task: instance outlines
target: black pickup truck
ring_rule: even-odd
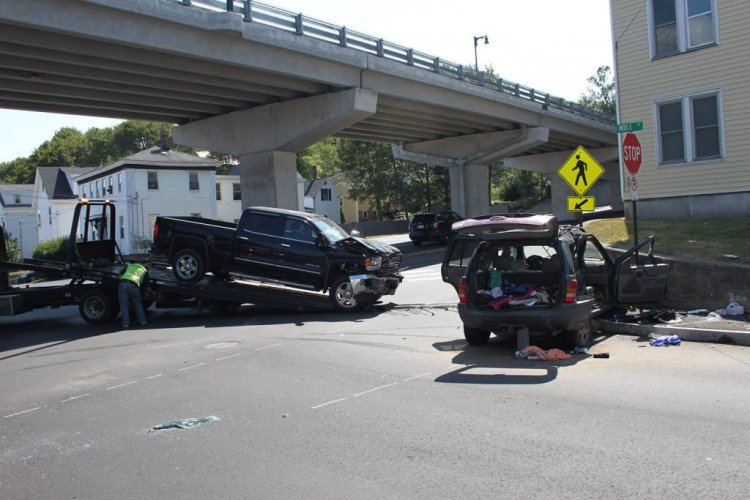
[[[199,282],[209,271],[215,276],[226,278],[230,272],[250,279],[329,293],[331,303],[335,310],[346,311],[355,310],[385,295],[394,294],[402,279],[400,274],[401,252],[397,248],[380,242],[353,237],[328,218],[314,214],[267,207],[250,207],[244,210],[238,224],[197,217],[156,217],[151,254],[166,257],[171,264],[176,279],[187,282]]]

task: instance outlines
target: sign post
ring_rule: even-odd
[[[629,181],[630,185],[630,192],[633,214],[633,221],[635,245],[638,244],[637,215],[638,185],[636,175],[642,163],[642,149],[639,141],[635,133],[627,132],[623,140],[622,147],[622,155],[623,161],[627,169],[631,174]],[[636,252],[636,263],[638,260],[638,253]]]

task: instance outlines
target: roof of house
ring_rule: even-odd
[[[338,194],[340,194],[335,184],[334,180],[330,177],[319,178],[310,180],[311,179],[306,180],[305,183],[304,196],[308,196],[313,197],[317,195],[319,191],[323,188],[331,188],[335,189]]]
[[[44,189],[49,199],[74,199],[78,197],[74,192],[71,185],[71,179],[99,169],[95,167],[36,167]]]
[[[0,184],[0,206],[29,206],[29,204],[16,204],[15,202],[14,195],[19,194],[25,194],[29,196],[33,195],[34,188],[34,184]]]
[[[96,171],[80,177],[76,180],[83,181],[88,181],[128,168],[169,169],[214,170],[222,163],[219,161],[173,150],[168,150],[164,151],[161,147],[155,146],[126,157],[116,162],[104,167],[100,168]]]

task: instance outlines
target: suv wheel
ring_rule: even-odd
[[[488,343],[490,335],[490,331],[464,326],[464,333],[467,343],[473,346],[484,345]]]
[[[584,347],[588,348],[591,344],[592,338],[593,338],[592,323],[590,319],[587,319],[582,328],[576,331],[567,331],[565,334],[567,343],[572,347]]]

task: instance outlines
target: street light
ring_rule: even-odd
[[[473,37],[474,41],[475,63],[475,68],[478,73],[478,66],[477,49],[478,41],[484,39],[484,44],[487,45],[489,44],[489,40],[487,35],[484,35],[480,36],[475,36]]]

